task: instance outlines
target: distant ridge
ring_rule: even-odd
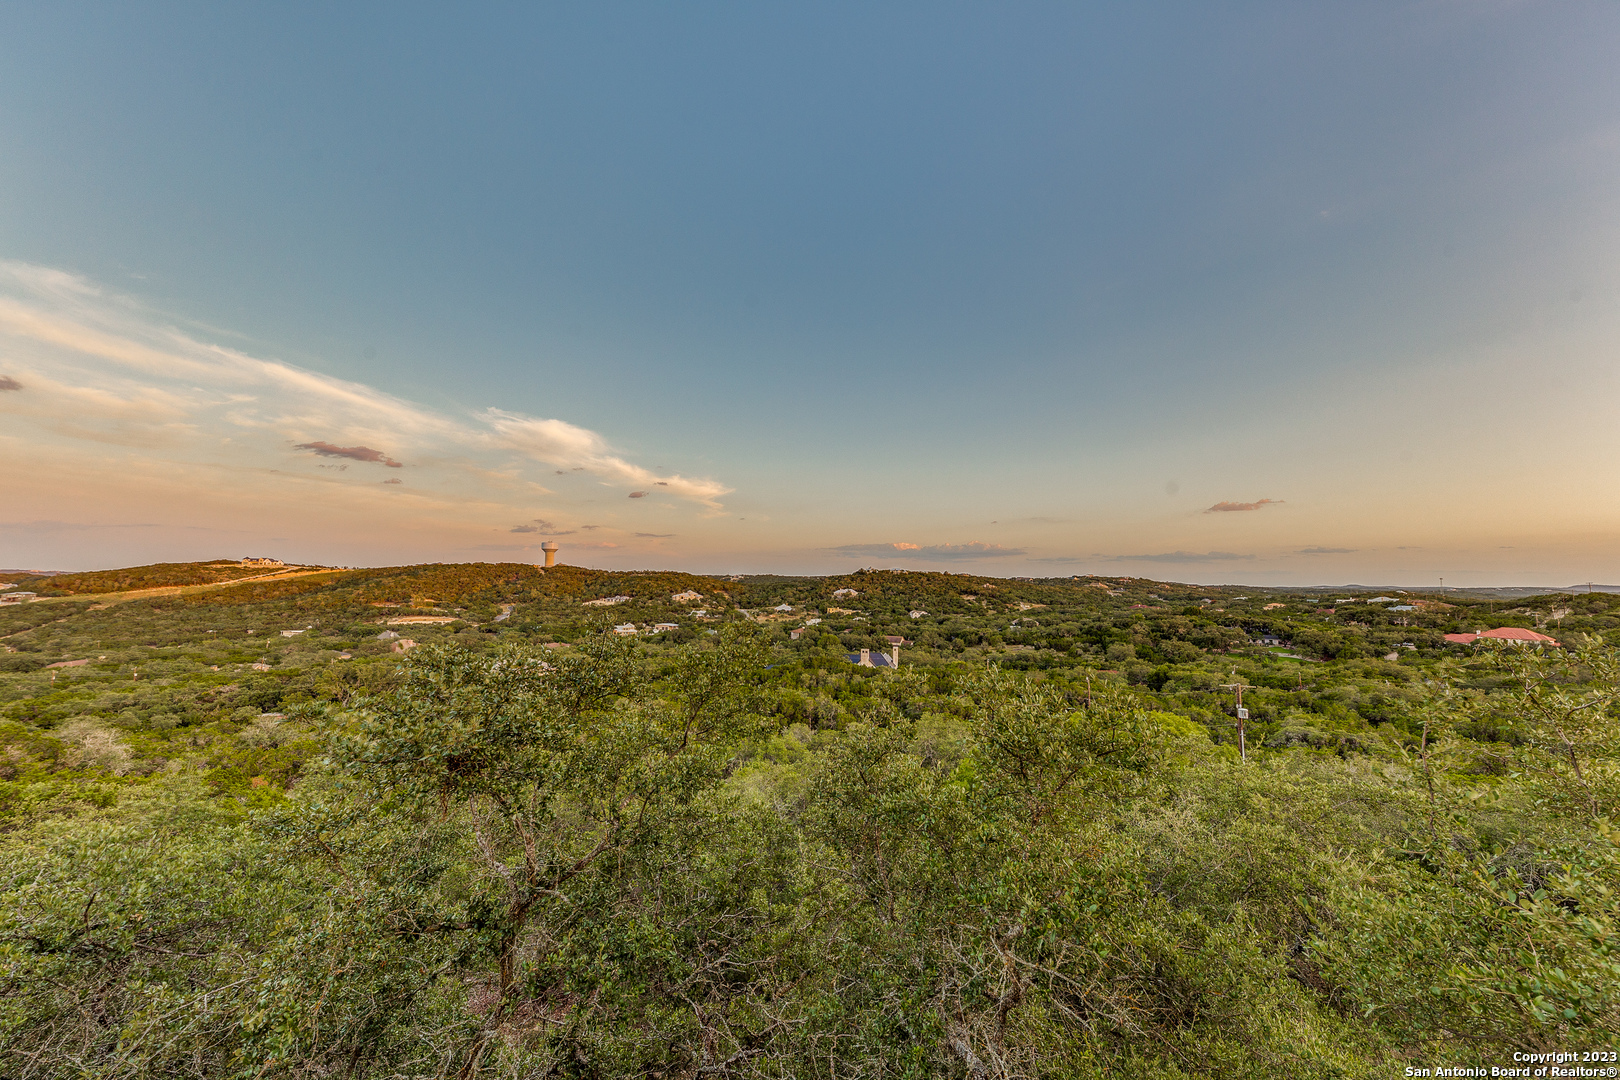
[[[1509,599],[1565,593],[1580,594],[1591,592],[1614,594],[1620,593],[1620,585],[1590,584],[1583,583],[1564,587],[1542,586],[1458,587],[1374,586],[1355,584],[1304,586],[1230,586],[1290,593],[1316,593],[1320,592],[1353,593],[1372,591],[1397,591],[1412,595],[1440,594],[1466,596],[1487,599]]]
[[[1620,592],[1620,585],[1590,584],[1583,583],[1560,588],[1544,587],[1492,587],[1445,589],[1443,592],[1487,598],[1509,599],[1530,596],[1562,593],[1575,594],[1584,594],[1589,592],[1615,594]],[[1438,592],[1442,590],[1422,590],[1428,592]]]
[[[1357,584],[1275,585],[1206,582],[1202,584],[1117,575],[1062,575],[1055,577],[999,576],[905,569],[863,569],[851,574],[694,574],[673,570],[603,570],[559,564],[555,572],[572,580],[580,574],[600,581],[644,579],[666,579],[676,589],[702,584],[703,588],[724,591],[728,583],[755,586],[841,582],[865,575],[910,582],[920,589],[971,587],[973,582],[1059,586],[1082,581],[1092,587],[1107,582],[1110,589],[1172,588],[1198,594],[1217,590],[1274,594],[1321,594],[1322,599],[1373,592],[1412,596],[1450,596],[1484,600],[1510,600],[1545,595],[1597,593],[1620,594],[1620,584],[1582,583],[1566,586],[1501,586],[1455,587]],[[237,560],[222,559],[205,562],[156,564],[115,570],[71,571],[0,569],[0,578],[64,579],[30,584],[69,594],[205,584],[224,585],[223,577],[244,574],[238,583],[247,584],[262,570],[263,584],[279,581],[292,571],[334,573],[368,578],[476,568],[478,573],[517,571],[526,574],[535,568],[531,563],[430,563],[385,567],[330,567],[291,563],[283,567],[241,567]],[[121,580],[138,575],[142,580]]]

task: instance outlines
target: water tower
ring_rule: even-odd
[[[556,556],[560,546],[555,541],[546,541],[541,544],[541,550],[545,553],[544,567],[549,568],[555,565]]]

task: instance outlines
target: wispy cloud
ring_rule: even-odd
[[[974,541],[963,544],[922,545],[900,542],[881,544],[855,544],[843,545],[829,549],[843,555],[862,557],[899,557],[929,561],[949,561],[1025,555],[1025,550]]]
[[[129,405],[127,419],[165,422],[176,412],[192,423],[218,420],[241,431],[274,429],[307,442],[312,429],[342,430],[367,442],[391,430],[416,436],[455,437],[463,428],[454,421],[375,389],[201,341],[126,299],[107,294],[85,279],[46,268],[5,261],[0,264],[0,336],[15,353],[19,367],[34,367],[39,398],[46,399],[65,393]],[[50,408],[47,400],[32,408]]]
[[[213,332],[185,331],[173,320],[72,274],[24,263],[0,261],[0,347],[12,372],[0,377],[0,390],[28,392],[0,394],[0,415],[34,423],[58,438],[139,448],[171,459],[258,470],[290,468],[289,447],[319,456],[402,467],[401,459],[436,467],[444,484],[522,482],[527,462],[542,462],[563,473],[580,471],[645,493],[656,488],[715,512],[730,488],[713,479],[656,474],[615,450],[603,435],[560,419],[531,417],[499,408],[457,416],[408,401],[370,386],[256,356],[206,340]]]
[[[0,530],[22,531],[43,533],[111,529],[142,529],[163,527],[158,523],[96,523],[68,522],[52,520],[36,520],[19,522],[0,522]]]
[[[580,469],[638,489],[628,495],[633,499],[647,496],[646,487],[664,487],[674,494],[715,509],[720,508],[719,498],[733,490],[716,481],[673,475],[660,477],[650,470],[627,461],[613,450],[601,435],[561,420],[529,418],[497,409],[490,409],[481,414],[503,444],[542,462],[569,470]]]
[[[637,532],[632,535],[638,538],[646,538],[663,539],[672,538],[676,535],[672,533],[663,533]]]
[[[1295,553],[1303,555],[1341,554],[1354,552],[1358,549],[1330,547],[1313,546],[1300,549]]]
[[[1255,502],[1233,502],[1225,501],[1219,502],[1206,509],[1204,513],[1255,511],[1265,506],[1281,504],[1285,500],[1262,499]]]
[[[1213,551],[1205,553],[1198,553],[1183,551],[1137,555],[1120,555],[1112,557],[1110,561],[1119,562],[1188,563],[1253,560],[1257,557],[1252,554],[1240,554],[1228,552]]]

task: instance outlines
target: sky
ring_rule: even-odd
[[[573,564],[718,573],[839,573],[870,566],[1045,577],[1087,573],[1240,584],[1549,585],[1620,579],[1620,6],[1609,3],[856,4],[17,4],[0,7],[0,567],[70,570],[249,555],[334,565],[537,560],[547,539]]]

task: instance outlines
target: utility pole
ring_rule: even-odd
[[[1234,690],[1235,696],[1235,702],[1240,752],[1240,759],[1246,763],[1245,722],[1248,718],[1248,711],[1242,705],[1243,689],[1252,688],[1240,681],[1229,684],[1221,684],[1222,688]],[[1231,673],[1236,680],[1235,668]]]

